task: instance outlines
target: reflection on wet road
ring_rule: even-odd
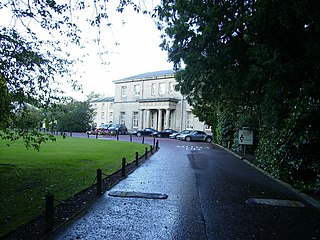
[[[317,239],[320,235],[319,229],[320,215],[302,199],[229,153],[211,144],[200,142],[185,142],[169,139],[159,139],[160,150],[149,159],[139,168],[96,201],[86,212],[51,236],[51,239]],[[252,199],[285,199],[298,201],[307,207],[296,208],[277,206],[249,204],[245,201]],[[166,195],[168,198],[125,197],[126,194],[134,196],[138,195],[151,194],[151,196]],[[123,197],[109,196],[110,192],[121,193]]]

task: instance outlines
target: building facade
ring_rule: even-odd
[[[176,82],[174,76],[174,72],[170,70],[162,71],[146,73],[118,80],[113,81],[115,85],[115,93],[113,109],[113,122],[118,123],[125,124],[129,131],[150,127],[160,131],[169,128],[181,131],[185,129],[193,129],[202,130],[210,133],[211,130],[206,125],[193,115],[190,106],[180,92],[175,91]]]
[[[102,97],[90,101],[91,108],[95,109],[94,110],[94,122],[95,126],[93,126],[93,128],[98,127],[102,124],[108,123],[112,123],[113,121],[113,113],[114,97]]]

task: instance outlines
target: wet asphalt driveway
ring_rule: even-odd
[[[224,150],[211,144],[199,142],[185,142],[168,139],[160,139],[159,144],[161,149],[130,175],[99,198],[96,202],[77,218],[50,236],[50,239],[219,239],[320,239],[320,213],[296,194],[269,178]],[[126,192],[145,193],[158,193],[167,195],[167,199],[134,198],[109,196],[109,193],[116,191]],[[296,206],[279,206],[287,201],[274,201],[276,200],[286,200],[297,201],[288,203]],[[146,143],[151,143],[153,139],[146,139]]]

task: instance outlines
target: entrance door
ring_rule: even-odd
[[[151,114],[151,128],[156,129],[157,127],[157,120],[156,122],[157,118],[157,112],[153,111],[152,110],[150,116]]]

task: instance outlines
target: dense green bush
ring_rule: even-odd
[[[320,159],[319,160],[320,88],[320,33],[318,24],[320,6],[317,0],[300,1],[296,0],[274,1],[270,0],[252,1],[200,1],[166,0],[157,8],[159,27],[164,31],[162,48],[168,52],[169,60],[173,62],[177,70],[175,77],[178,83],[175,88],[185,95],[195,115],[212,127],[215,142],[228,148],[230,142],[234,151],[241,151],[237,141],[239,128],[247,127],[254,131],[254,145],[248,149],[257,156],[257,163],[273,175],[307,190],[319,191]]]
[[[255,154],[256,158],[255,163],[272,175],[289,183],[307,192],[320,193],[320,160],[319,162],[320,150],[319,146],[320,140],[320,105],[319,100],[316,100],[310,96],[306,95],[303,89],[297,98],[291,101],[290,109],[286,114],[288,117],[282,121],[281,125],[267,124],[260,128],[255,114],[248,113],[239,115],[235,118],[221,113],[216,118],[215,125],[212,129],[215,142],[227,148],[230,141],[233,150],[240,153],[243,151],[242,146],[238,144],[238,130],[245,126],[248,127],[254,131],[254,145],[246,148],[249,152]]]

